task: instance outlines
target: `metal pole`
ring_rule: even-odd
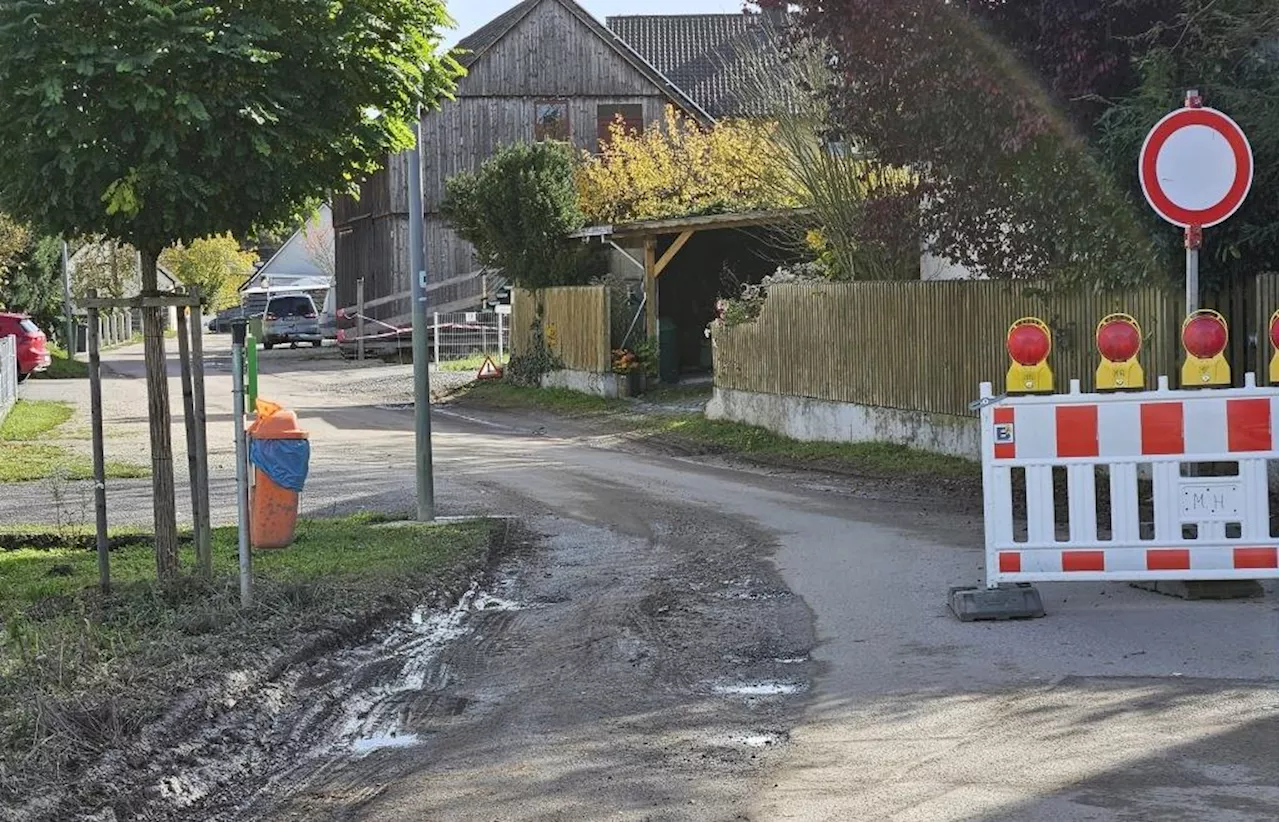
[[[1185,289],[1186,313],[1189,314],[1199,309],[1198,262],[1198,251],[1201,240],[1201,229],[1196,226],[1185,229],[1186,267],[1186,282]]]
[[[97,559],[101,592],[106,593],[110,591],[109,551],[107,509],[105,486],[105,467],[102,398],[98,330],[98,309],[89,307],[89,320],[87,346],[88,350],[88,364],[91,401],[91,425]],[[90,298],[96,298],[96,291],[91,290],[87,293]]]
[[[417,516],[419,521],[429,522],[435,520],[434,486],[431,443],[429,350],[427,336],[426,288],[427,278],[425,255],[420,149],[421,139],[421,120],[419,114],[414,123],[415,143],[408,156],[410,274],[412,291],[412,336],[415,395],[415,427]]]
[[[62,244],[62,265],[64,300],[65,326],[66,330],[66,348],[68,360],[74,359],[76,351],[76,345],[69,264],[69,252],[68,243],[64,240]]]
[[[440,354],[441,341],[440,338],[440,324],[438,312],[433,312],[433,336],[434,358],[435,364],[439,365],[441,359]]]
[[[1185,229],[1184,238],[1184,243],[1186,251],[1186,278],[1185,289],[1186,313],[1189,314],[1199,309],[1198,263],[1198,252],[1202,238],[1202,228],[1198,226],[1190,226]],[[1199,108],[1204,104],[1197,89],[1188,89],[1185,94],[1184,106],[1188,108]]]
[[[499,312],[496,314],[497,320],[497,346],[499,365],[503,362],[504,356],[503,333],[503,314]]]
[[[237,322],[232,327],[233,424],[235,429],[236,486],[238,519],[238,544],[241,606],[247,608],[252,605],[252,562],[249,543],[249,518],[247,444],[244,422],[245,412],[245,397],[243,361],[246,327],[243,322]]]
[[[365,308],[364,301],[364,278],[359,278],[356,282],[357,322],[357,361],[363,361],[365,354],[365,342],[364,338],[365,334],[364,325]]]
[[[258,361],[257,338],[249,333],[246,337],[245,357],[246,365],[247,413],[256,414],[256,408],[258,396]]]

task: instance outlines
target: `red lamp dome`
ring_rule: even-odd
[[[1036,324],[1023,324],[1013,326],[1008,335],[1006,345],[1009,354],[1014,361],[1023,366],[1033,366],[1039,364],[1048,356],[1051,346],[1049,334],[1045,328]]]
[[[1096,331],[1097,348],[1101,355],[1110,362],[1123,363],[1136,356],[1141,348],[1141,338],[1138,328],[1130,318],[1105,319]]]
[[[1211,359],[1225,350],[1228,340],[1228,332],[1226,324],[1222,317],[1214,312],[1193,314],[1184,324],[1182,331],[1182,343],[1187,352],[1193,356],[1202,359]]]

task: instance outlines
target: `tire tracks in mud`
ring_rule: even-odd
[[[590,512],[578,520],[540,515],[527,521],[542,537],[540,549],[501,570],[488,587],[475,588],[449,613],[417,616],[436,623],[427,642],[413,621],[398,626],[378,643],[318,661],[292,682],[291,705],[274,716],[263,755],[226,783],[186,804],[158,796],[147,819],[183,820],[496,819],[732,819],[761,785],[802,710],[812,675],[813,618],[803,603],[786,589],[769,563],[772,541],[741,523],[700,510],[646,502],[627,489],[607,490],[593,482],[602,507],[617,493],[631,494],[632,506],[619,529],[596,526]]]

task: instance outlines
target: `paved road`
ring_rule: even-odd
[[[315,773],[282,783],[259,804],[225,818],[417,820],[947,820],[1083,822],[1087,820],[1274,820],[1277,812],[1277,598],[1274,584],[1261,601],[1187,602],[1106,583],[1043,584],[1048,618],[1031,622],[962,624],[949,617],[942,602],[947,587],[980,579],[981,520],[944,504],[906,505],[869,499],[866,487],[817,475],[749,470],[655,454],[546,420],[453,408],[435,415],[440,510],[447,514],[515,514],[544,536],[544,545],[512,568],[514,597],[542,604],[478,627],[471,651],[444,658],[437,676],[421,678],[400,730],[422,736],[419,745],[381,749],[365,758],[333,752]],[[408,506],[412,499],[412,415],[331,387],[352,377],[337,363],[306,364],[265,358],[264,393],[296,407],[313,433],[318,468],[305,497],[310,510]],[[210,371],[214,440],[229,440],[225,378]],[[731,611],[717,602],[768,602],[772,596],[801,608]],[[757,684],[762,693],[722,688],[716,682]],[[112,368],[129,374],[131,354],[116,355]],[[141,381],[121,380],[113,390],[138,392]],[[766,651],[737,658],[767,635]],[[738,597],[736,575],[751,581]],[[681,630],[662,620],[680,613]]]

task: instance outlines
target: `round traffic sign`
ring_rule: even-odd
[[[1166,221],[1182,227],[1208,227],[1223,222],[1241,206],[1252,183],[1253,160],[1250,146],[1241,128],[1227,115],[1208,107],[1186,107],[1168,114],[1155,125],[1146,137],[1139,156],[1139,178],[1146,199],[1155,211]]]

